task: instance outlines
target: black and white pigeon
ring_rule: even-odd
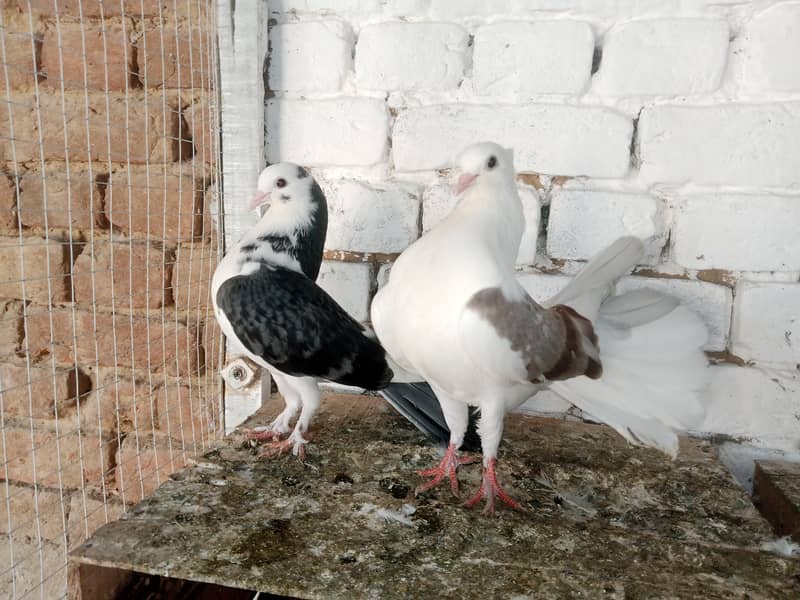
[[[644,245],[636,238],[621,238],[599,254],[556,296],[541,306],[530,297],[516,280],[514,264],[524,227],[523,211],[516,187],[512,152],[488,141],[465,149],[456,160],[461,174],[454,188],[461,200],[445,220],[404,251],[392,267],[387,283],[372,302],[372,324],[383,346],[400,367],[427,381],[440,403],[450,438],[446,453],[438,465],[421,473],[432,478],[416,490],[421,493],[448,478],[454,495],[458,493],[456,468],[472,460],[458,456],[469,421],[469,405],[480,409],[479,433],[483,452],[482,487],[465,503],[470,507],[486,499],[485,512],[494,512],[495,498],[515,509],[522,508],[497,482],[496,463],[505,415],[537,392],[548,387],[599,420],[609,424],[632,443],[653,446],[674,457],[678,447],[677,431],[697,426],[704,411],[699,397],[709,375],[703,348],[708,333],[699,318],[673,298],[647,289],[609,297],[615,281],[640,261]],[[406,399],[421,399],[428,393],[422,384],[392,388],[396,397],[402,389]]]
[[[253,361],[270,371],[287,406],[267,428],[250,433],[252,438],[272,441],[265,454],[277,454],[289,449],[296,455],[303,456],[308,427],[320,403],[319,379],[375,390],[387,385],[393,374],[387,363],[384,350],[372,334],[345,312],[333,298],[315,283],[321,264],[327,228],[327,205],[325,196],[317,183],[303,167],[289,163],[277,163],[261,171],[251,206],[254,210],[266,205],[267,209],[259,221],[224,257],[214,273],[211,290],[215,314],[225,336],[238,340]],[[300,415],[292,432],[285,440],[279,438],[290,431],[290,422],[299,409]]]

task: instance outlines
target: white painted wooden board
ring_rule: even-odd
[[[262,70],[267,44],[267,0],[221,0],[217,3],[222,111],[222,161],[225,247],[229,248],[241,238],[242,234],[256,223],[256,215],[247,208],[259,173],[265,164],[264,151],[264,90]],[[270,378],[265,371],[260,384],[240,392],[226,388],[224,417],[226,435],[262,405],[262,386],[269,396]],[[229,360],[242,352],[228,340],[227,355]]]

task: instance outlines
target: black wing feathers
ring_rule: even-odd
[[[424,382],[392,383],[381,391],[381,395],[403,416],[423,432],[435,440],[444,443],[449,443],[450,433],[437,397],[430,386]],[[467,429],[461,449],[468,451],[479,451],[481,447],[480,439],[477,433],[477,426],[478,416],[477,409],[471,407]]]
[[[351,317],[323,290],[303,274],[263,262],[256,272],[231,278],[221,285],[217,294],[217,306],[224,312],[240,342],[251,352],[285,373],[296,376],[316,376],[339,383],[379,390],[390,382],[392,375],[385,358],[385,352],[377,341],[365,335],[363,327]]]

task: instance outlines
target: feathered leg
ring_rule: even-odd
[[[290,424],[291,420],[299,410],[302,404],[300,395],[291,383],[291,380],[297,379],[270,368],[270,372],[277,385],[279,392],[284,398],[285,406],[284,410],[277,416],[269,426],[255,428],[247,432],[247,438],[259,441],[274,441],[290,431]]]
[[[503,423],[505,415],[505,405],[498,402],[486,402],[481,404],[481,416],[478,428],[482,443],[483,457],[482,483],[478,492],[465,502],[464,506],[469,507],[474,506],[484,499],[487,501],[483,511],[488,514],[493,514],[495,509],[495,499],[499,499],[503,503],[515,510],[524,510],[520,504],[509,495],[501,486],[497,480],[496,471],[497,454],[503,430]]]
[[[444,456],[438,465],[419,472],[421,476],[431,478],[426,482],[415,488],[415,495],[427,491],[440,484],[445,478],[449,479],[451,491],[454,495],[458,496],[457,468],[461,465],[476,461],[475,457],[458,457],[458,449],[463,442],[469,419],[468,406],[461,402],[447,398],[447,396],[439,390],[434,389],[442,408],[445,420],[450,431],[450,440]]]
[[[261,456],[274,456],[279,455],[290,449],[294,455],[298,456],[301,460],[305,458],[305,446],[309,441],[304,437],[320,404],[321,394],[316,379],[311,377],[286,377],[295,392],[299,395],[302,405],[300,415],[293,431],[285,440],[272,442],[262,451]]]

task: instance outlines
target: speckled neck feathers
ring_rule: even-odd
[[[309,177],[310,184],[306,198],[294,199],[291,208],[283,207],[280,197],[276,199],[274,205],[270,207],[256,226],[247,234],[238,247],[239,258],[242,270],[247,271],[247,263],[273,264],[301,272],[312,280],[316,279],[320,269],[327,229],[328,216],[326,199],[318,184]]]

